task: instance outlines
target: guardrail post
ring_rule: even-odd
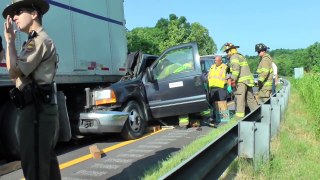
[[[279,98],[277,97],[271,97],[271,138],[275,136],[279,130],[280,124],[280,111]]]
[[[264,161],[269,161],[270,148],[271,128],[271,106],[269,103],[268,105],[264,104],[261,107],[261,123],[257,123],[257,127],[261,129],[262,132],[256,133],[256,136],[257,142],[255,147],[257,152],[255,158],[255,164],[256,166],[258,161],[266,162]]]
[[[287,107],[288,106],[289,98],[290,90],[290,86],[289,81],[286,87],[285,85],[285,92],[286,102],[285,106]]]
[[[287,104],[288,100],[286,91],[286,87],[285,87],[280,91],[282,91],[282,95],[284,100],[284,109],[286,109],[288,102]]]
[[[284,114],[285,110],[284,112],[285,108],[284,95],[282,91],[281,90],[278,94],[277,92],[277,97],[279,97],[280,111],[280,119],[281,121],[284,120]]]
[[[238,156],[241,157],[253,159],[255,169],[259,164],[269,160],[270,148],[270,125],[271,113],[271,109],[270,105],[261,105],[261,118],[262,116],[261,122],[253,122],[243,121],[239,122],[239,127],[238,125],[239,131]]]

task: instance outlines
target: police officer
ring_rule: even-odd
[[[14,81],[17,91],[13,97],[22,92],[22,100],[14,104],[19,104],[18,118],[21,123],[18,129],[18,137],[20,145],[20,150],[21,162],[24,175],[27,180],[45,180],[52,179],[57,180],[61,179],[58,161],[54,151],[54,138],[58,125],[58,110],[56,102],[56,92],[53,85],[57,64],[57,57],[55,45],[42,26],[42,17],[49,9],[49,5],[47,1],[43,0],[13,0],[11,4],[5,8],[2,14],[6,20],[4,26],[4,35],[6,42],[6,62],[10,78]],[[29,35],[28,39],[24,44],[19,55],[15,48],[15,31],[13,27],[13,21],[19,30]]]
[[[222,48],[222,51],[226,52],[227,56],[230,60],[230,68],[231,74],[232,84],[235,84],[236,88],[236,92],[234,93],[236,97],[236,110],[235,117],[238,119],[243,118],[245,115],[245,104],[247,103],[250,109],[250,111],[252,111],[258,107],[258,105],[254,97],[252,88],[254,85],[254,79],[249,67],[249,66],[245,58],[242,54],[238,53],[237,49],[240,46],[236,46],[231,43],[225,43]]]
[[[258,82],[259,90],[258,94],[259,98],[262,102],[263,103],[270,97],[272,88],[273,80],[273,69],[272,65],[273,61],[271,57],[267,52],[268,47],[262,43],[260,43],[255,45],[255,50],[260,58],[260,62],[258,66],[257,72],[259,75]]]

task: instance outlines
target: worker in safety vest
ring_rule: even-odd
[[[194,65],[192,60],[191,60],[187,62],[182,65],[181,65],[174,63],[169,65],[165,67],[164,68],[162,72],[161,72],[157,78],[158,79],[163,79],[172,74],[178,74],[182,72],[189,71],[194,69]]]
[[[217,101],[222,101],[226,100],[227,94],[227,92],[232,93],[232,89],[231,85],[232,84],[228,85],[227,91],[226,89],[225,87],[227,83],[227,76],[226,72],[228,67],[227,66],[226,64],[222,63],[222,57],[220,56],[216,56],[215,59],[215,64],[212,65],[208,73],[208,81],[210,93],[210,100]]]
[[[271,57],[267,52],[268,47],[262,43],[260,43],[255,45],[255,50],[258,54],[261,60],[258,66],[257,72],[259,75],[258,82],[259,90],[258,94],[259,98],[263,104],[266,100],[267,101],[271,94],[273,79],[273,70],[272,63],[273,61]]]
[[[222,51],[226,52],[227,56],[230,60],[230,64],[231,80],[232,80],[231,84],[235,87],[236,91],[234,94],[235,94],[236,100],[236,109],[235,118],[239,119],[245,116],[245,108],[246,102],[249,107],[251,112],[252,111],[258,107],[258,105],[254,97],[252,88],[254,85],[254,78],[251,72],[248,64],[244,56],[239,53],[238,54],[237,48],[239,48],[239,46],[235,46],[231,43],[225,43],[222,48]]]
[[[211,66],[207,76],[208,76],[208,80],[210,95],[209,103],[211,104],[213,108],[217,108],[215,106],[215,101],[225,101],[227,100],[227,91],[229,92],[228,93],[232,93],[231,81],[229,84],[226,90],[227,80],[227,73],[226,73],[228,66],[222,62],[222,57],[220,56],[216,56],[215,58],[215,62],[216,63]],[[212,117],[211,121],[217,126],[218,122],[213,120],[215,119],[215,114],[213,110],[212,113]]]

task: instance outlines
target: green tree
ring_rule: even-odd
[[[174,14],[170,14],[168,19],[162,18],[157,21],[155,27],[135,28],[132,30],[127,32],[128,46],[128,51],[134,51],[141,50],[147,53],[154,54],[159,54],[168,48],[177,45],[194,41],[198,44],[200,56],[201,55],[213,54],[216,53],[217,49],[216,45],[213,40],[209,35],[209,31],[199,23],[194,23],[190,24],[184,16],[178,17]]]
[[[159,48],[159,44],[162,40],[163,35],[163,31],[157,28],[136,28],[131,31],[127,33],[128,46],[128,50],[129,52],[133,52],[141,50],[146,53],[153,54],[158,54],[161,52]]]
[[[217,52],[217,47],[213,40],[209,35],[209,31],[199,23],[194,23],[192,24],[191,25],[191,30],[189,35],[186,40],[186,42],[196,41],[197,42],[199,47],[199,51],[200,55],[205,55],[212,54]]]
[[[251,72],[251,73],[255,74],[260,61],[259,57],[257,56],[245,56],[249,65]]]
[[[306,51],[309,56],[308,56],[306,64],[307,63],[308,65],[308,69],[319,73],[320,71],[320,43],[318,42],[315,43],[307,48]]]

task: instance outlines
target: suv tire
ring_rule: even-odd
[[[143,114],[143,112],[140,105],[135,101],[129,101],[123,109],[122,111],[124,112],[128,112],[129,114],[129,116],[126,122],[125,123],[121,133],[121,136],[125,139],[129,140],[136,139],[140,137],[144,134],[146,128],[146,124],[145,117]]]

